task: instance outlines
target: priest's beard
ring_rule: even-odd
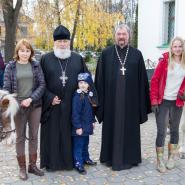
[[[71,50],[69,48],[65,49],[59,49],[55,47],[54,48],[54,52],[55,56],[61,59],[65,59],[70,57],[71,55]]]
[[[117,44],[122,48],[124,48],[127,44],[128,46],[128,42],[124,41],[126,40],[121,39],[119,40],[118,40]]]

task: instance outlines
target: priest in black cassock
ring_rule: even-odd
[[[77,53],[73,52],[69,49],[70,45],[70,33],[68,29],[60,24],[55,30],[53,34],[54,44],[54,51],[46,54],[41,58],[41,64],[45,78],[46,84],[46,89],[45,93],[43,97],[43,103],[41,121],[41,139],[40,154],[41,160],[40,162],[41,168],[45,168],[49,171],[62,170],[69,170],[73,169],[72,149],[71,142],[71,105],[72,97],[77,86],[77,77],[79,73],[88,71],[85,65],[81,56]]]
[[[99,106],[96,111],[96,115],[99,121],[103,123],[102,128],[102,140],[101,147],[100,162],[112,167],[113,170],[121,170],[128,169],[141,163],[141,152],[140,129],[140,124],[146,122],[148,118],[147,114],[150,112],[149,87],[145,66],[142,54],[139,50],[134,48],[129,45],[129,29],[127,25],[122,24],[117,27],[115,31],[115,45],[114,45],[103,50],[98,62],[95,79],[95,87],[96,87],[99,99]]]

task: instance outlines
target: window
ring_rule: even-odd
[[[164,21],[163,34],[164,32],[163,37],[163,44],[169,44],[173,37],[174,37],[175,23],[175,1],[168,1],[164,3],[164,19],[163,19]]]
[[[174,36],[174,32],[175,22],[175,2],[169,2],[169,6],[168,21],[168,43],[171,41]]]

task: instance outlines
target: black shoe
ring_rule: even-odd
[[[55,172],[56,170],[48,168],[46,168],[46,171],[49,172]]]
[[[85,161],[85,164],[92,166],[98,165],[97,164],[97,162],[95,162],[89,159],[90,160]]]
[[[87,172],[83,166],[77,166],[79,167],[75,167],[75,168],[80,174],[85,175],[87,174]]]

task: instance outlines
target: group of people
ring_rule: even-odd
[[[26,132],[26,128],[27,122],[29,129],[29,161],[28,172],[40,176],[45,174],[36,166],[38,143],[38,131],[39,125],[41,122],[40,153],[40,167],[44,168],[48,171],[65,170],[71,170],[74,168],[81,174],[87,174],[84,165],[97,165],[89,156],[89,135],[93,134],[96,120],[95,116],[102,125],[102,133],[100,161],[104,165],[111,166],[113,170],[120,170],[129,169],[141,163],[141,154],[140,125],[148,120],[148,115],[151,111],[155,112],[157,127],[156,152],[157,152],[157,169],[161,172],[165,172],[166,168],[171,169],[175,167],[174,160],[175,150],[177,147],[179,137],[178,132],[178,128],[185,98],[184,94],[185,88],[185,51],[184,42],[181,38],[177,37],[173,40],[170,46],[170,52],[165,54],[160,60],[152,78],[150,92],[148,80],[142,53],[138,50],[129,45],[130,33],[129,27],[124,24],[116,26],[115,33],[115,44],[103,50],[97,64],[95,78],[95,82],[93,83],[92,77],[80,55],[70,50],[70,33],[68,29],[61,25],[56,28],[53,34],[54,46],[53,51],[42,56],[40,63],[33,60],[34,51],[31,45],[27,40],[23,39],[17,43],[15,51],[15,56],[13,60],[7,64],[4,76],[4,84],[3,88],[11,93],[17,93],[17,97],[20,107],[19,111],[15,117],[16,135],[16,147],[17,159],[20,170],[19,176],[23,181],[28,178],[26,166],[25,148]],[[166,166],[163,161],[164,144],[167,126],[170,121],[170,126],[169,159]]]

